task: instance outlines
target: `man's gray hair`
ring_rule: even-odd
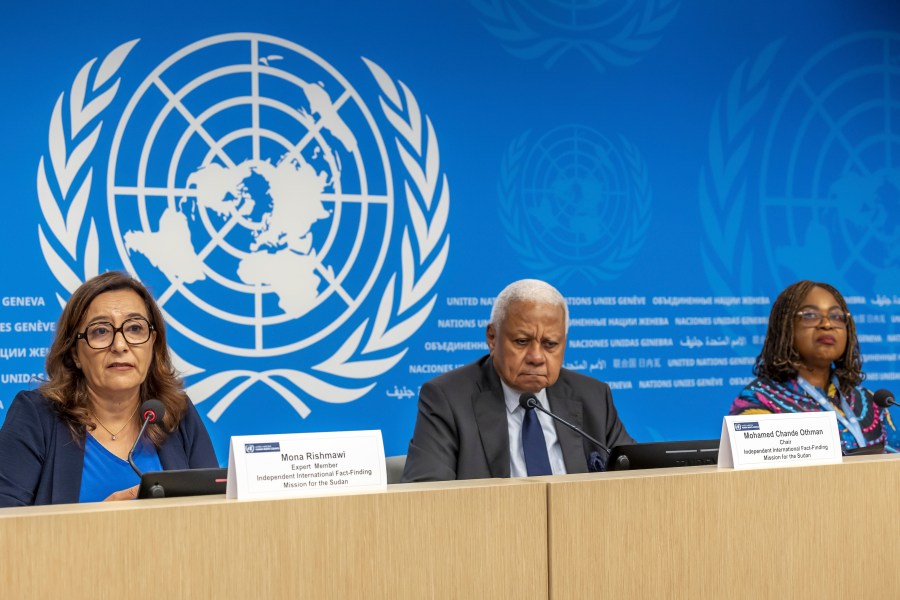
[[[534,279],[523,279],[512,283],[502,290],[495,300],[491,311],[490,322],[495,328],[499,328],[500,323],[505,320],[508,312],[509,305],[514,302],[523,302],[559,306],[563,307],[565,322],[565,331],[568,332],[569,313],[565,299],[556,288],[543,281]]]

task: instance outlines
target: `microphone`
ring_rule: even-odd
[[[161,401],[154,399],[148,399],[140,406],[140,411],[143,421],[139,434],[129,452],[127,458],[129,464],[139,478],[143,475],[134,462],[133,457],[134,452],[142,437],[149,423],[157,423],[161,421],[165,413],[165,408]]]
[[[533,393],[523,393],[519,399],[519,404],[525,409],[533,408],[542,412],[571,429],[604,451],[610,457],[610,449],[604,444],[581,429],[565,420],[543,407],[539,401]]]
[[[887,408],[898,404],[895,400],[893,395],[890,391],[885,389],[881,389],[874,393],[874,400],[875,404],[882,408]]]

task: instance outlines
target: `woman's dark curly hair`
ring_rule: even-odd
[[[50,401],[77,441],[83,440],[85,430],[92,431],[97,428],[92,418],[84,373],[75,365],[74,350],[82,320],[93,300],[102,293],[121,290],[133,290],[146,305],[148,319],[156,334],[152,337],[153,354],[147,375],[140,387],[140,402],[153,398],[158,399],[166,408],[160,427],[148,428],[148,435],[158,448],[165,438],[179,423],[186,409],[188,400],[171,361],[166,340],[165,326],[160,309],[145,286],[128,275],[120,272],[107,272],[85,282],[72,294],[59,319],[54,340],[49,350],[46,361],[47,379],[38,389]]]
[[[780,382],[786,381],[797,377],[797,365],[801,364],[801,358],[794,346],[794,337],[798,313],[806,297],[812,289],[817,287],[825,290],[834,296],[841,310],[849,314],[846,301],[837,289],[825,283],[802,280],[791,285],[781,292],[774,302],[770,313],[765,341],[753,369],[754,375]],[[847,343],[843,355],[834,362],[834,373],[838,379],[842,393],[847,394],[865,379],[854,320],[850,318],[846,319]]]

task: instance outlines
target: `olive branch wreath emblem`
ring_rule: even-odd
[[[330,403],[347,403],[361,398],[377,384],[373,380],[393,368],[407,352],[406,348],[398,350],[421,326],[432,312],[437,297],[432,291],[446,264],[451,236],[446,232],[451,198],[446,174],[441,171],[437,138],[430,118],[423,113],[408,86],[391,78],[378,64],[363,58],[380,89],[379,106],[396,134],[394,138],[398,154],[405,169],[404,196],[410,219],[401,236],[399,284],[396,272],[388,280],[370,327],[368,318],[358,325],[336,352],[310,369],[340,379],[345,385],[334,385],[309,372],[286,368],[270,369],[262,372],[246,369],[221,371],[199,377],[208,370],[185,361],[170,348],[171,357],[184,377],[195,380],[186,390],[195,405],[208,400],[234,380],[242,380],[214,404],[207,414],[214,422],[251,386],[259,381],[274,390],[304,419],[312,410],[286,382],[318,400]],[[94,69],[97,59],[91,59],[79,71],[68,93],[60,93],[51,117],[47,160],[40,158],[37,177],[38,198],[44,222],[37,227],[43,258],[60,285],[70,294],[85,280],[99,273],[100,247],[95,219],[85,219],[94,175],[89,161],[97,145],[102,125],[101,115],[117,95],[120,80],[114,78],[138,39],[118,46]],[[387,357],[371,358],[372,353],[394,352]],[[63,306],[67,299],[57,292],[57,299]],[[81,240],[83,228],[88,227],[86,239]],[[56,246],[61,246],[66,255],[57,251]]]
[[[566,54],[571,51],[581,53],[600,73],[611,67],[627,67],[639,61],[643,55],[660,41],[662,33],[678,12],[680,0],[648,0],[637,3],[640,9],[639,14],[621,9],[617,1],[608,4],[621,12],[614,20],[618,30],[605,37],[598,33],[611,29],[607,27],[591,27],[586,34],[558,26],[549,32],[536,30],[508,0],[471,0],[472,5],[483,17],[482,24],[487,30],[498,38],[509,53],[518,58],[530,60],[542,59],[545,67],[550,68]]]
[[[740,291],[753,289],[750,279],[753,269],[753,246],[745,217],[750,193],[751,178],[746,163],[754,142],[754,120],[764,106],[769,91],[766,76],[782,42],[775,42],[766,47],[754,61],[741,64],[730,81],[726,95],[718,100],[714,108],[709,137],[709,163],[701,170],[699,203],[703,229],[706,235],[703,245],[702,258],[705,272],[714,288],[735,293],[734,283]]]

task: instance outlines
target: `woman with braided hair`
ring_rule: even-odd
[[[730,415],[809,412],[829,410],[836,413],[843,451],[847,454],[883,446],[886,452],[896,452],[900,447],[900,436],[887,410],[875,405],[872,392],[862,387],[864,376],[855,325],[844,298],[837,289],[828,284],[803,280],[788,287],[777,297],[771,309],[765,341],[753,369],[756,379],[746,386],[732,404]]]

